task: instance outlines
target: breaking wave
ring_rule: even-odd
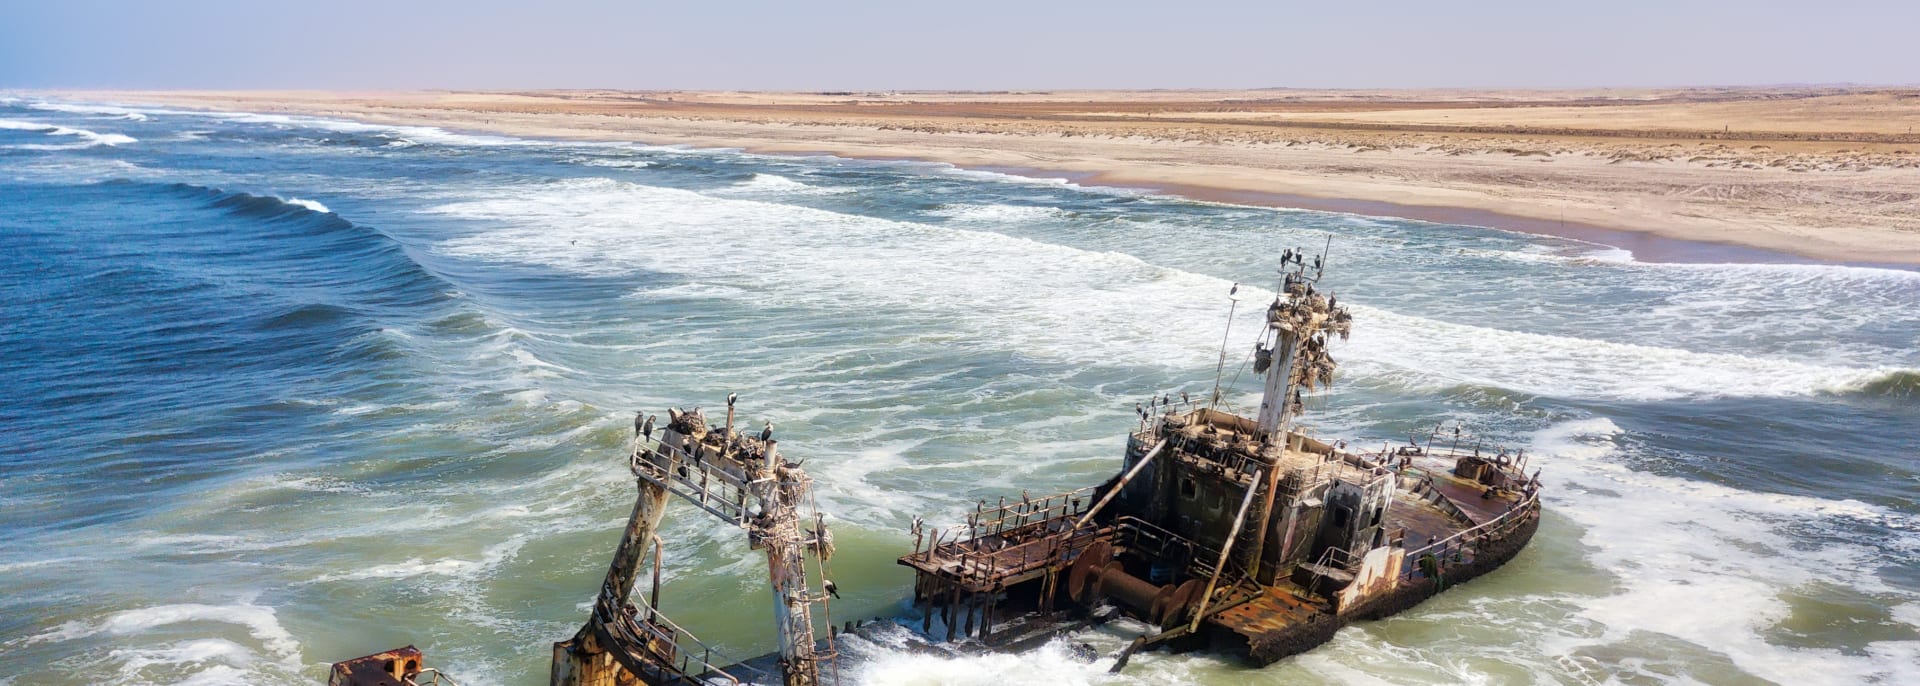
[[[1913,399],[1920,398],[1920,371],[1901,370],[1872,378],[1842,390],[1848,394],[1875,397],[1905,399]]]
[[[815,186],[800,182],[785,176],[767,173],[755,173],[751,178],[726,189],[731,191],[773,194],[830,194],[850,192],[854,189]]]
[[[513,197],[455,203],[435,208],[438,213],[496,221],[499,229],[451,241],[442,247],[458,255],[532,262],[590,273],[624,273],[635,268],[709,281],[778,284],[781,300],[831,309],[853,297],[877,312],[916,312],[961,324],[954,329],[990,346],[1071,362],[1182,365],[1208,364],[1217,353],[1226,280],[1148,263],[1127,254],[1095,251],[947,225],[910,223],[600,179],[580,179],[519,191]],[[1438,388],[1468,382],[1557,397],[1651,400],[1691,397],[1807,395],[1853,388],[1894,370],[1821,365],[1728,353],[1705,353],[1633,343],[1519,332],[1406,315],[1356,303],[1357,333],[1343,349],[1356,375],[1412,370]],[[968,206],[954,211],[955,216],[1043,216],[1055,209]],[[1264,302],[1272,293],[1242,286],[1247,302]],[[914,279],[873,278],[904,269],[914,272]],[[1242,324],[1249,324],[1259,308],[1242,307]],[[716,238],[726,247],[715,251],[707,241]],[[1235,326],[1250,338],[1253,325]]]
[[[991,205],[971,204],[948,204],[930,211],[929,214],[959,221],[990,223],[1013,223],[1048,220],[1063,217],[1068,213],[1060,209],[1051,207],[995,204]]]
[[[0,119],[0,129],[40,132],[50,136],[72,136],[80,138],[83,142],[75,145],[61,146],[15,146],[21,148],[48,150],[79,148],[100,145],[111,146],[138,142],[137,138],[117,133],[102,133],[89,130],[21,120]]]

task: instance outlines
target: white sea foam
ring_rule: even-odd
[[[725,191],[756,194],[777,195],[808,194],[833,194],[851,192],[853,188],[841,187],[822,187],[806,184],[781,175],[765,173],[756,173],[750,179],[730,187]]]
[[[288,204],[299,206],[312,211],[320,213],[329,213],[332,211],[319,202],[295,197],[288,197],[283,200]]]
[[[117,118],[132,121],[145,121],[150,118],[145,111],[116,105],[66,103],[57,102],[37,102],[28,106],[34,109],[79,114],[107,115]]]
[[[347,572],[326,574],[315,578],[313,582],[353,581],[375,579],[404,579],[429,576],[452,577],[472,579],[496,568],[503,562],[512,558],[525,543],[525,539],[517,538],[486,548],[477,559],[444,558],[430,561],[415,557],[396,563],[366,566]]]
[[[1066,215],[1065,211],[1052,207],[996,204],[954,204],[942,206],[928,213],[961,221],[988,223],[1025,223],[1059,218]]]
[[[158,628],[187,623],[210,623],[234,625],[245,628],[264,651],[281,660],[298,661],[300,644],[280,623],[273,608],[246,602],[227,605],[213,605],[192,603],[163,605],[116,612],[96,621],[77,620],[64,623],[52,629],[25,639],[24,644],[68,641],[95,636],[124,637],[148,632]]]
[[[142,673],[155,666],[177,669],[181,667],[205,667],[208,662],[218,662],[232,668],[247,668],[256,658],[251,649],[229,640],[213,638],[184,641],[155,649],[123,648],[110,651],[109,658],[120,662],[119,673],[123,680],[132,683],[144,681]],[[231,674],[238,677],[242,672],[237,669]]]
[[[1565,638],[1556,649],[1565,654],[1580,646],[1627,640],[1636,630],[1665,634],[1722,652],[1744,670],[1779,683],[1864,682],[1897,674],[1898,666],[1878,657],[1853,657],[1834,650],[1790,649],[1772,644],[1763,633],[1788,614],[1781,593],[1814,581],[1842,583],[1869,594],[1895,592],[1875,577],[1877,550],[1861,543],[1812,544],[1788,530],[1807,525],[1845,528],[1850,521],[1898,522],[1906,538],[1885,543],[1913,548],[1920,531],[1909,516],[1862,503],[1743,491],[1701,481],[1666,477],[1635,471],[1615,461],[1619,454],[1614,442],[1622,430],[1607,418],[1597,418],[1559,423],[1536,433],[1532,448],[1550,483],[1548,507],[1581,523],[1592,562],[1615,575],[1619,591],[1582,602],[1578,614],[1604,628],[1603,635],[1589,639]],[[1911,655],[1920,642],[1876,643],[1876,656]]]
[[[485,221],[493,230],[447,242],[441,248],[454,255],[538,263],[593,274],[622,274],[636,268],[747,287],[771,302],[840,309],[856,302],[869,311],[952,321],[982,345],[1009,346],[1028,354],[1077,360],[1148,364],[1186,364],[1207,359],[1218,340],[1199,331],[1217,329],[1226,282],[1147,264],[1126,254],[1087,251],[986,232],[885,220],[745,199],[714,197],[677,189],[656,188],[604,179],[583,179],[489,194],[487,199],[438,206],[439,213]],[[1167,321],[1205,322],[1192,336],[1164,336]]]
[[[1359,364],[1349,371],[1361,374],[1381,371],[1380,366],[1415,371],[1434,385],[1479,384],[1550,396],[1642,400],[1722,396],[1758,397],[1800,395],[1849,390],[1898,370],[1893,368],[1857,368],[1809,364],[1793,360],[1720,353],[1698,353],[1655,345],[1518,332],[1403,315],[1388,310],[1355,304],[1350,307],[1357,324],[1345,354]]]
[[[620,159],[590,158],[579,163],[589,166],[612,168],[643,169],[654,166],[653,162],[648,160]]]
[[[348,133],[388,133],[410,142],[465,146],[539,145],[543,142],[500,136],[455,133],[436,127],[370,124],[351,121],[304,116],[238,112],[214,112],[203,115],[240,123],[265,124],[288,128],[306,128]]]
[[[22,120],[0,119],[0,129],[31,131],[39,131],[51,136],[73,136],[81,138],[84,142],[79,144],[67,146],[15,146],[20,148],[43,149],[76,148],[90,147],[96,145],[118,145],[138,142],[134,137],[116,133],[101,133],[89,130]]]
[[[1085,186],[1060,177],[1039,177],[984,170],[968,169],[944,163],[909,163],[918,166],[933,166],[945,175],[1008,185],[1065,188],[1084,193],[1135,197],[1151,194],[1140,190],[1109,186]]]
[[[1065,640],[1054,640],[1037,649],[1020,653],[993,653],[965,657],[896,650],[867,650],[873,655],[861,663],[855,676],[858,683],[895,685],[1004,686],[1008,684],[1045,684],[1067,686],[1087,686],[1098,684],[1139,683],[1138,675],[1111,675],[1106,673],[1113,660],[1105,659],[1090,664],[1074,658]],[[846,639],[857,647],[856,639]]]
[[[909,223],[599,179],[583,179],[493,193],[491,198],[439,206],[436,212],[485,221],[496,229],[447,242],[442,248],[455,255],[532,262],[594,274],[618,274],[635,268],[733,284],[765,301],[836,310],[853,304],[868,312],[920,317],[981,345],[1067,362],[1190,366],[1207,364],[1216,355],[1226,281],[1146,263],[1130,255],[1091,251],[958,227]],[[1692,351],[1657,344],[1536,334],[1406,315],[1356,303],[1354,341],[1340,347],[1352,374],[1413,377],[1433,387],[1478,384],[1558,397],[1648,400],[1721,396],[1785,396],[1849,390],[1899,369],[1815,364],[1783,358]],[[1243,286],[1241,316],[1254,321],[1270,292]],[[1245,324],[1235,330],[1249,339],[1256,327]]]

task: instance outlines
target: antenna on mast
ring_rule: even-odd
[[[1316,273],[1315,281],[1318,282],[1324,276],[1324,265],[1326,257],[1330,254],[1331,241],[1333,234],[1329,232],[1326,239],[1326,243],[1320,256],[1315,259]]]
[[[1216,379],[1208,409],[1216,409],[1221,398],[1220,385],[1223,377],[1226,349],[1236,309],[1240,298],[1236,298],[1239,283],[1235,281],[1229,292],[1230,309],[1216,370]]]

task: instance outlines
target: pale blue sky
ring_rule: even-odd
[[[75,87],[164,88],[524,88],[950,89],[1695,85],[1810,83],[1920,84],[1920,0],[1831,0],[1797,3],[1615,0],[1569,3],[1550,0],[1258,2],[1059,2],[994,0],[862,2],[591,2],[227,1],[137,2],[0,0],[0,88]]]

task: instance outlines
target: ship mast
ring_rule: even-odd
[[[760,505],[761,513],[749,521],[749,539],[754,547],[766,549],[781,655],[780,666],[786,686],[816,686],[821,680],[811,607],[824,599],[811,592],[805,565],[805,553],[812,547],[823,563],[831,553],[831,543],[818,516],[814,517],[815,532],[802,530],[799,506],[811,493],[811,480],[800,468],[787,466],[778,456],[775,442],[770,440],[765,443],[765,473],[773,477],[753,483],[752,490]]]
[[[1302,392],[1330,383],[1334,362],[1327,352],[1327,334],[1333,334],[1345,338],[1350,330],[1351,318],[1333,297],[1319,293],[1314,289],[1324,272],[1324,255],[1312,257],[1311,266],[1303,252],[1287,251],[1283,256],[1281,287],[1267,312],[1267,328],[1256,351],[1255,372],[1265,372],[1265,382],[1257,422],[1261,436],[1273,443],[1283,443],[1293,416],[1300,409]],[[1310,267],[1314,275],[1306,275]]]
[[[778,669],[784,686],[820,686],[824,664],[830,681],[835,654],[830,634],[824,646],[816,642],[814,604],[824,620],[830,588],[825,566],[833,551],[832,538],[813,500],[811,479],[799,465],[781,459],[770,421],[756,438],[733,430],[735,396],[729,396],[727,425],[711,430],[697,407],[689,412],[669,410],[669,423],[656,441],[651,420],[638,425],[629,462],[641,494],[589,622],[573,639],[555,645],[552,686],[597,686],[601,684],[738,683],[742,680],[709,660],[716,652],[659,613],[657,597],[638,608],[631,593],[642,551],[654,540],[668,494],[679,496],[703,511],[746,531],[751,548],[766,550],[780,649]],[[815,592],[806,567],[810,556],[816,564],[821,592]]]
[[[1325,251],[1311,259],[1312,277],[1307,277],[1308,261],[1303,251],[1291,250],[1283,253],[1281,287],[1267,312],[1267,329],[1256,347],[1255,372],[1265,374],[1263,396],[1256,422],[1261,440],[1268,445],[1270,463],[1265,472],[1265,492],[1250,551],[1250,576],[1258,580],[1275,502],[1283,472],[1279,467],[1289,446],[1289,431],[1293,416],[1303,408],[1302,392],[1331,383],[1335,362],[1328,352],[1327,335],[1349,336],[1352,318],[1346,309],[1338,306],[1336,297],[1319,294],[1314,287],[1324,274]]]

